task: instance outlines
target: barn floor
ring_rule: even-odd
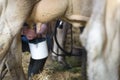
[[[77,63],[80,61],[76,60],[76,62],[74,57],[69,57],[68,56],[67,61],[69,64],[70,65],[73,67],[69,69],[61,67],[57,62],[53,62],[50,58],[50,55],[49,58],[48,58],[43,71],[42,73],[35,76],[34,76],[33,80],[81,80],[81,74],[80,73],[81,69],[79,64]],[[25,54],[27,53],[23,54],[23,64],[24,70],[27,76],[27,70],[29,69],[27,69],[29,61],[29,54]],[[72,60],[73,58],[74,60],[75,61]]]

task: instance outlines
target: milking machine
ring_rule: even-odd
[[[28,72],[28,76],[33,76],[31,75],[37,74],[41,72],[42,72],[44,65],[48,56],[48,49],[47,45],[46,38],[39,38],[31,40],[30,39],[29,44],[31,56],[29,67]]]

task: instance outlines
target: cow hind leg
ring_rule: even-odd
[[[88,65],[87,67],[88,69],[88,79],[91,80],[118,80],[118,74],[119,58],[119,51],[117,47],[119,47],[118,42],[119,44],[119,35],[117,34],[115,38],[114,36],[114,40],[113,43],[109,43],[108,40],[107,43],[105,43],[107,39],[106,38],[106,34],[104,26],[101,22],[94,21],[93,23],[87,26],[92,28],[89,28],[88,33],[87,35],[83,33],[82,37],[80,38],[85,38],[86,36],[86,43],[84,45],[86,49],[88,54],[87,55],[88,63],[87,61]],[[112,46],[111,46],[106,44],[112,44]]]
[[[94,22],[90,31],[89,30],[88,38],[86,47],[88,54],[87,56],[88,60],[88,79],[91,80],[110,80],[109,75],[109,71],[108,73],[106,63],[105,61],[103,51],[103,47],[105,36],[103,36],[104,31],[103,27],[100,26],[104,26],[98,23],[100,22],[96,23],[98,22]]]
[[[18,33],[14,39],[12,44],[10,48],[9,54],[7,56],[7,62],[6,63],[8,70],[9,71],[11,76],[12,76],[12,80],[26,80],[26,78],[23,70],[22,63],[22,56],[21,52],[22,54],[21,45],[21,36],[20,35],[22,34]]]

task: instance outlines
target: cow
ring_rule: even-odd
[[[87,56],[88,62],[88,67],[87,65],[88,71],[88,80],[118,80],[118,71],[120,51],[119,49],[120,45],[120,25],[119,21],[120,13],[119,6],[120,8],[120,0],[100,0],[102,1],[96,0],[47,0],[42,0],[38,2],[40,0],[11,0],[2,0],[0,3],[2,3],[1,5],[5,7],[6,8],[1,8],[0,29],[1,33],[0,38],[0,61],[2,61],[4,57],[7,53],[11,43],[13,39],[18,32],[21,28],[20,26],[21,26],[30,13],[31,9],[34,12],[28,16],[32,16],[28,19],[29,24],[31,22],[39,22],[43,23],[52,20],[56,18],[60,18],[67,21],[71,23],[75,26],[77,27],[81,25],[85,25],[86,23],[86,27],[83,33],[80,37],[80,39],[88,54]],[[11,13],[10,9],[13,8]],[[35,5],[33,4],[38,3]]]

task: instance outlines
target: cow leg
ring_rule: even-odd
[[[18,1],[14,0],[5,0],[0,2],[0,6],[2,7],[2,10],[0,10],[1,11],[0,14],[1,12],[0,19],[0,62],[1,62],[7,53],[13,40],[13,39],[18,32],[22,27],[22,25],[26,19],[28,15],[28,14],[32,8],[32,7],[36,1],[39,1],[37,0],[16,0]]]
[[[93,10],[93,14],[91,18],[89,24],[88,22],[86,30],[82,37],[84,36],[84,40],[86,41],[84,44],[88,53],[87,57],[88,61],[88,79],[91,80],[118,80],[118,70],[119,62],[120,52],[119,47],[120,47],[119,43],[120,37],[119,35],[120,31],[120,26],[119,19],[120,15],[118,6],[115,6],[115,0],[113,3],[111,0],[107,0],[111,2],[112,2],[106,10],[106,2],[102,1],[101,1],[99,5],[97,4],[96,3],[95,10],[94,12]],[[110,8],[110,7],[112,3],[112,8]],[[102,8],[99,10],[97,9]],[[106,14],[107,11],[107,16]],[[116,3],[118,3],[117,1]]]
[[[67,34],[67,32],[71,25],[68,23],[64,22],[63,25],[63,29],[59,29],[58,27],[57,32],[57,38],[60,45],[64,50],[65,46],[65,42]],[[67,56],[58,56],[58,62],[62,64],[60,65],[63,65],[65,67],[69,67],[69,65],[67,63],[65,57]],[[60,49],[58,49],[58,53],[61,54],[67,54],[65,53]]]
[[[100,24],[103,24],[98,22],[94,22],[91,28],[92,28],[89,32],[89,34],[87,36],[86,48],[88,53],[87,55],[88,63],[88,79],[91,80],[118,80],[118,73],[119,59],[120,55],[119,51],[118,47],[119,49],[119,35],[118,33],[110,39],[107,39],[113,35],[106,35],[108,36],[106,40],[106,37],[105,28],[102,28],[103,25]],[[113,30],[113,34],[115,33],[113,29],[111,30]]]
[[[16,61],[15,57],[12,53],[9,57],[12,57],[9,59],[8,60],[6,63],[6,64],[8,71],[10,74],[12,78],[12,80],[26,80],[24,76],[24,78],[22,77],[24,73],[23,74],[23,69],[21,72],[21,67],[19,65]],[[22,73],[22,74],[21,75],[21,73]]]
[[[55,39],[53,38],[53,42],[54,44],[53,44],[53,50],[54,52],[53,51],[51,56],[52,56],[52,60],[57,61],[57,55],[55,53],[57,53],[58,54],[58,47],[57,44],[56,44]],[[54,53],[54,52],[56,52]]]
[[[10,73],[13,79],[14,80],[26,80],[24,72],[22,66],[22,55],[21,44],[21,40],[20,36],[21,38],[20,34],[21,35],[19,32],[14,39],[13,43],[12,43],[10,51],[9,50],[10,53],[7,57],[7,62],[6,63],[8,70]]]
[[[94,14],[92,17],[92,18],[89,23],[88,23],[86,28],[81,38],[83,38],[84,45],[86,49],[88,54],[87,53],[88,65],[88,79],[91,80],[118,80],[118,73],[119,59],[120,53],[118,47],[119,49],[119,33],[120,27],[118,28],[117,28],[118,26],[116,22],[115,21],[117,20],[113,20],[113,18],[112,17],[110,22],[110,16],[112,15],[110,15],[108,20],[107,21],[103,21],[105,20],[104,11],[104,9],[103,12],[100,12],[96,15]],[[106,26],[105,22],[108,22],[109,24],[109,25],[107,24]],[[103,9],[105,8],[101,7],[101,11]],[[114,24],[116,27],[113,28]],[[99,13],[102,13],[102,15],[100,14]],[[98,8],[100,7],[95,7]]]
[[[57,28],[57,39],[61,47],[64,48],[64,43],[65,37],[64,36],[66,35],[64,29],[66,28],[61,29]],[[66,64],[65,56],[58,56],[58,61],[60,64],[65,66],[67,63]],[[64,54],[62,50],[58,48],[58,54],[60,55]]]
[[[53,53],[52,54],[52,59],[57,60],[60,64],[61,65],[65,67],[69,66],[68,65],[65,59],[65,56],[61,56],[64,55],[63,51],[60,49],[59,48],[56,43],[54,39],[54,42],[53,51],[58,54],[59,55],[57,55]],[[67,32],[69,26],[66,25],[69,23],[64,23],[63,25],[63,29],[57,28],[57,35],[56,35],[58,42],[63,49],[65,45],[64,46]]]
[[[88,68],[87,66],[88,70],[87,70],[88,72],[88,80],[112,80],[108,77],[109,73],[107,70],[107,68],[103,52],[103,48],[105,40],[105,36],[104,25],[100,24],[100,22],[98,21],[93,21],[95,22],[90,22],[86,28],[84,33],[82,35],[81,39],[85,39],[82,41],[85,42],[84,45],[87,51],[87,58]],[[88,28],[90,30],[87,30]],[[87,31],[87,34],[86,32]]]
[[[107,36],[106,47],[105,52],[106,64],[108,69],[109,75],[108,77],[111,78],[108,80],[119,80],[119,72],[118,68],[119,70],[119,66],[120,62],[119,64],[120,58],[120,7],[119,9],[120,5],[120,0],[116,0],[112,1],[113,0],[107,0],[106,16],[106,36],[107,34],[106,38]]]
[[[91,80],[110,80],[108,76],[109,73],[108,73],[104,57],[103,50],[105,39],[104,28],[100,26],[104,26],[98,23],[100,22],[97,23],[96,21],[94,24],[93,22],[92,28],[89,32],[87,39],[86,49],[88,53],[87,55],[88,63],[88,79]]]
[[[83,45],[83,47],[84,45],[87,51],[87,61],[88,67],[87,65],[88,71],[87,69],[88,73],[88,80],[112,80],[108,77],[109,75],[109,71],[108,73],[107,68],[103,52],[104,52],[104,51],[103,47],[104,49],[105,38],[106,36],[105,31],[104,16],[103,17],[104,13],[105,1],[102,0],[99,4],[100,5],[96,4],[95,3],[94,8],[93,13],[90,20],[87,25],[81,37]],[[98,8],[102,8],[100,10],[96,9]],[[95,0],[97,1],[99,0]]]

